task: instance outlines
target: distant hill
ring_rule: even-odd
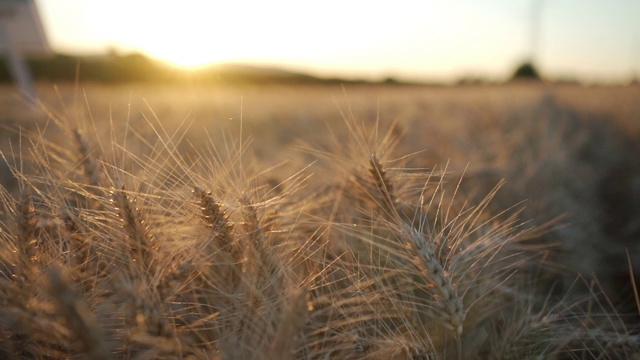
[[[321,82],[326,80],[306,74],[291,71],[273,67],[260,67],[251,65],[227,63],[212,66],[196,72],[196,75],[201,76],[206,80],[229,82],[293,82]]]
[[[182,82],[209,84],[249,84],[272,83],[297,84],[373,84],[396,85],[429,85],[436,86],[447,85],[447,83],[427,82],[410,82],[393,78],[388,78],[377,81],[357,80],[341,78],[324,78],[276,67],[260,66],[232,63],[217,64],[194,70],[189,70],[176,67],[137,53],[127,54],[110,53],[104,55],[82,56],[58,54],[48,58],[35,58],[26,60],[36,81],[49,81],[58,83],[74,81],[104,83],[153,82],[163,83]],[[567,76],[554,79],[547,79],[539,74],[536,68],[530,63],[524,63],[518,67],[507,81],[535,80],[535,82],[546,82],[566,84],[580,84],[579,80]],[[461,75],[458,81],[449,84],[467,86],[489,86],[503,83],[479,75]],[[12,81],[6,64],[0,64],[0,83],[8,83]],[[6,63],[5,59],[0,55],[0,63]]]
[[[126,55],[112,54],[97,56],[76,56],[61,54],[57,54],[53,57],[32,59],[27,60],[35,80],[62,82],[72,82],[78,79],[83,82],[117,83],[130,82],[180,82],[185,81],[203,83],[351,83],[365,82],[341,79],[326,79],[273,67],[263,67],[239,64],[220,64],[196,70],[187,70],[173,67],[140,54],[132,54]],[[0,66],[0,82],[12,82],[6,66]],[[0,57],[0,61],[5,62],[4,58]]]

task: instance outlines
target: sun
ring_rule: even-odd
[[[148,55],[154,58],[178,67],[189,69],[195,69],[207,66],[213,63],[229,60],[222,52],[217,53],[204,49],[199,48],[196,46],[189,46],[189,44],[180,45],[172,44],[173,45],[161,44],[156,45],[150,44],[145,47],[144,52]]]
[[[112,44],[123,49],[140,52],[159,60],[185,68],[195,68],[222,62],[247,62],[267,64],[303,64],[315,62],[326,65],[337,59],[347,57],[357,48],[376,47],[378,39],[383,38],[384,34],[367,31],[367,37],[346,35],[344,26],[328,26],[325,19],[334,19],[344,25],[351,20],[341,12],[336,12],[333,6],[319,6],[311,11],[302,3],[292,0],[276,0],[267,2],[255,0],[221,2],[188,0],[173,2],[139,0],[127,2],[126,6],[114,6],[109,9],[102,7],[101,11],[114,11],[110,14],[102,14],[99,27],[109,34]],[[379,31],[384,31],[384,27],[380,27]]]
[[[265,49],[255,45],[259,37],[256,33],[264,19],[254,18],[253,12],[247,12],[234,2],[200,2],[196,1],[170,2],[141,1],[132,3],[124,12],[131,15],[119,14],[122,24],[111,24],[110,31],[117,38],[115,42],[123,48],[141,52],[162,61],[185,68],[195,68],[218,62],[239,60],[257,57]],[[238,23],[238,14],[242,14],[242,23]],[[144,19],[140,18],[139,14],[145,14]]]

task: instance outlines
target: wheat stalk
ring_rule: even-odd
[[[233,320],[229,318],[236,312],[237,302],[231,297],[237,292],[244,277],[242,269],[243,263],[243,250],[236,238],[233,225],[229,220],[225,209],[222,204],[215,200],[210,192],[206,192],[199,187],[194,187],[193,194],[196,199],[196,204],[201,214],[201,223],[207,230],[199,248],[204,250],[196,254],[195,268],[199,269],[192,285],[199,301],[203,302],[210,301],[220,311],[226,315],[217,320],[224,324],[221,328],[228,330],[232,325]]]

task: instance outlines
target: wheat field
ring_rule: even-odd
[[[0,358],[14,359],[637,359],[640,355],[640,303],[635,281],[640,264],[640,88],[636,86],[606,88],[531,84],[468,87],[263,85],[241,86],[59,85],[39,84],[40,103],[34,109],[15,97],[10,88],[0,88],[1,114],[0,263]]]

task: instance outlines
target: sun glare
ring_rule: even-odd
[[[278,66],[315,75],[375,78],[383,76],[451,79],[472,74],[486,74],[492,77],[510,76],[511,69],[529,53],[529,6],[523,3],[506,6],[505,1],[491,0],[484,2],[465,0],[456,5],[441,1],[396,0],[391,5],[386,2],[327,0],[314,3],[292,0],[223,0],[219,1],[191,0],[172,1],[138,0],[85,1],[81,0],[38,0],[52,47],[56,52],[100,54],[110,49],[123,53],[137,52],[180,67],[195,68],[222,62],[235,62]],[[545,72],[581,76],[628,76],[639,72],[632,44],[638,27],[634,17],[640,5],[617,1],[605,6],[594,0],[576,17],[570,2],[549,3],[544,9],[544,28],[541,32],[538,58]]]
[[[284,59],[293,63],[308,61],[331,61],[339,56],[347,57],[357,49],[378,47],[378,41],[385,37],[384,29],[377,25],[384,15],[384,11],[372,12],[375,16],[367,21],[376,23],[363,26],[359,31],[347,31],[347,25],[353,21],[348,14],[359,9],[355,5],[325,6],[314,7],[312,14],[304,4],[291,0],[280,0],[273,2],[247,1],[206,2],[189,0],[178,3],[146,1],[128,2],[124,9],[110,17],[104,16],[102,27],[108,29],[114,45],[126,50],[140,51],[152,57],[183,67],[197,67],[216,62],[232,61],[280,61]],[[327,26],[328,19],[341,26]],[[112,22],[117,17],[118,25]],[[339,13],[335,8],[342,8]],[[145,14],[143,19],[139,14]]]
[[[190,6],[189,1],[181,4],[180,10],[175,7],[178,5],[153,4],[153,19],[145,19],[145,29],[139,29],[137,45],[141,51],[153,57],[181,67],[191,68],[203,66],[215,62],[229,60],[240,55],[235,47],[234,42],[247,36],[245,28],[240,27],[232,28],[225,16],[217,16],[215,15],[235,11],[232,7],[233,2],[227,2],[228,5],[222,6],[217,3],[200,2],[196,5]]]
[[[317,59],[322,55],[322,45],[329,43],[339,51],[343,51],[346,45],[340,42],[344,31],[341,27],[314,26],[315,17],[309,18],[307,12],[296,1],[282,0],[274,2],[249,1],[205,2],[192,0],[176,3],[160,2],[130,2],[127,27],[121,27],[122,31],[127,28],[127,34],[121,34],[117,39],[125,39],[124,48],[143,52],[152,57],[183,67],[198,67],[217,62],[234,61],[267,61],[275,59],[288,59],[295,60]],[[330,6],[315,10],[316,15],[330,16]],[[132,14],[150,14],[143,19]]]
[[[240,59],[255,55],[255,49],[249,46],[242,48],[244,44],[255,37],[256,28],[235,22],[237,15],[242,13],[241,7],[234,2],[212,3],[195,1],[165,2],[140,1],[127,4],[124,11],[105,17],[102,27],[109,30],[112,45],[127,51],[136,51],[144,53],[152,57],[178,66],[190,68],[203,66],[212,63]],[[249,18],[243,14],[243,18],[250,22],[256,20]],[[111,23],[115,17],[119,20],[118,24]],[[144,18],[140,18],[140,14],[145,14]]]
[[[204,49],[189,46],[189,44],[161,44],[161,43],[154,46],[146,46],[145,52],[151,56],[176,66],[186,68],[198,68],[214,62],[225,60],[225,57],[221,54],[212,53]]]

